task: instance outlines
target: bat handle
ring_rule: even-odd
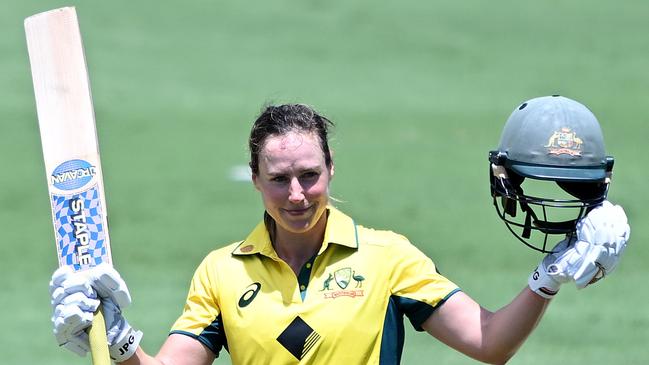
[[[111,360],[107,345],[106,328],[101,304],[100,306],[94,315],[93,322],[89,330],[89,340],[91,352],[92,364],[95,365],[111,365]]]

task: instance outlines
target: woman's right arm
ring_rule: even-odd
[[[54,313],[52,318],[55,336],[59,345],[82,356],[86,355],[90,350],[86,330],[91,325],[94,311],[102,304],[107,327],[107,338],[111,357],[120,364],[167,365],[210,365],[216,356],[210,349],[194,338],[183,334],[171,334],[155,357],[146,354],[139,345],[143,332],[133,329],[122,315],[123,309],[130,304],[131,298],[126,284],[117,271],[109,265],[100,265],[84,272],[78,273],[67,267],[61,268],[54,273],[50,285],[50,291]]]
[[[165,342],[157,355],[153,357],[145,353],[140,347],[132,357],[119,364],[126,365],[208,365],[213,363],[215,356],[209,349],[198,341],[188,336],[180,334],[171,334]]]

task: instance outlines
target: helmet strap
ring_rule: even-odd
[[[522,237],[528,239],[531,237],[531,218],[533,213],[530,213],[531,209],[528,208],[525,220],[524,227],[522,234]]]

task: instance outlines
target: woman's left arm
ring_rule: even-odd
[[[576,237],[568,237],[557,244],[532,273],[528,280],[528,286],[506,306],[495,312],[491,312],[483,308],[467,295],[461,292],[454,294],[421,325],[426,331],[444,343],[461,352],[480,361],[495,364],[504,364],[513,356],[536,326],[543,315],[550,301],[558,292],[561,285],[568,282],[574,282],[578,288],[583,288],[612,273],[618,265],[629,239],[630,231],[626,215],[621,207],[607,201],[590,212],[577,225]]]
[[[541,318],[550,301],[538,295],[526,287],[512,302],[495,312],[491,312],[483,308],[463,292],[459,292],[452,296],[421,325],[426,331],[447,345],[475,359],[486,363],[497,364],[504,364],[511,358],[536,326]]]

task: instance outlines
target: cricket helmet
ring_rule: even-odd
[[[498,149],[489,152],[491,194],[496,211],[511,233],[528,247],[543,252],[553,252],[546,246],[555,242],[548,242],[549,235],[574,235],[577,221],[585,216],[590,210],[604,201],[607,195],[614,159],[605,153],[603,134],[598,121],[591,111],[579,102],[557,95],[531,99],[521,104],[512,112],[503,130]],[[564,196],[557,198],[525,194],[522,183],[537,180],[539,184],[556,183]],[[567,211],[569,219],[551,221],[548,215],[561,209],[561,214],[555,214],[564,217]],[[517,215],[518,206],[521,214]]]

